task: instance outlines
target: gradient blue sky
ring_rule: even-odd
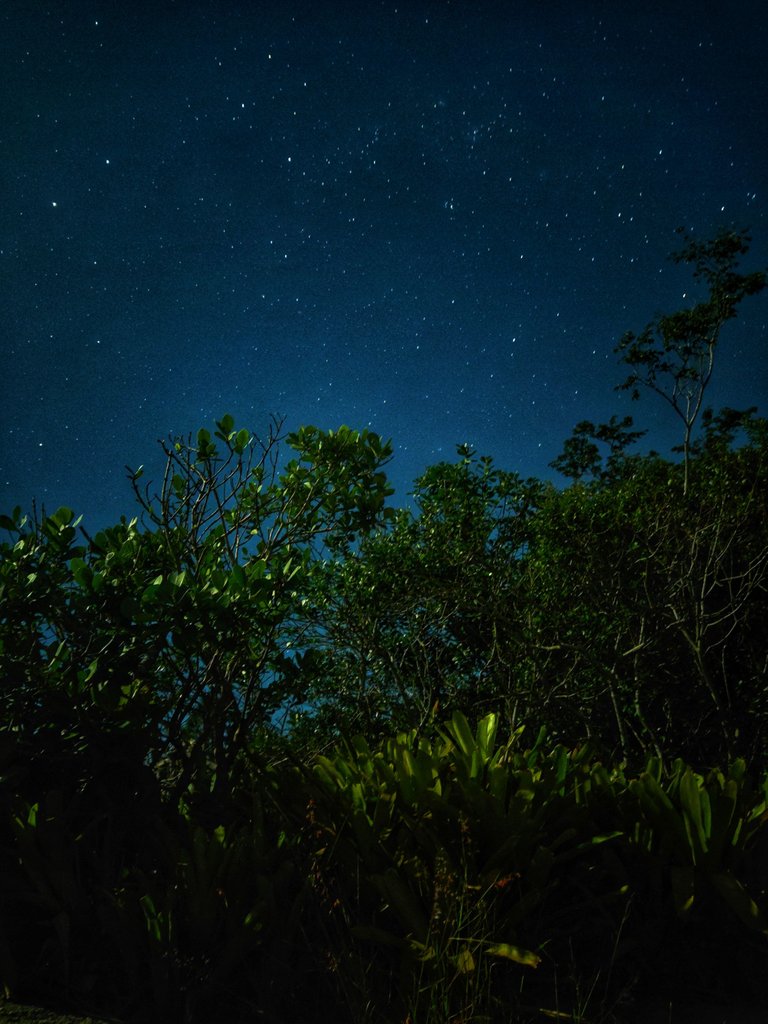
[[[395,442],[391,474],[401,504],[415,476],[466,441],[522,475],[555,476],[547,467],[576,422],[632,412],[662,450],[679,439],[666,411],[649,398],[633,406],[612,388],[624,377],[612,351],[621,334],[692,300],[690,276],[666,262],[680,224],[704,238],[722,226],[750,226],[755,240],[747,267],[768,264],[768,7],[761,3],[613,3],[233,2],[126,3],[6,2],[0,10],[0,294],[3,324],[0,345],[0,507],[70,504],[93,529],[133,511],[124,464],[159,466],[156,438],[197,429],[229,411],[240,425],[266,431],[271,412],[285,416],[287,429],[304,425],[370,427]],[[723,333],[712,404],[766,407],[766,297],[761,295]]]

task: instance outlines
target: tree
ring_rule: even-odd
[[[584,729],[626,757],[641,758],[649,748],[661,754],[670,750],[695,762],[709,764],[736,756],[763,757],[768,743],[768,709],[765,698],[765,643],[763,627],[768,579],[768,435],[765,421],[748,413],[724,410],[716,416],[704,411],[702,436],[692,443],[687,468],[656,456],[633,457],[621,473],[603,474],[587,484],[578,482],[562,491],[552,490],[533,521],[529,555],[529,604],[539,623],[539,641],[529,651],[547,652],[549,676],[559,683],[543,713],[570,737]]]
[[[764,741],[758,700],[759,658],[747,666],[740,654],[751,648],[754,609],[760,607],[767,554],[765,535],[755,518],[765,447],[764,429],[751,411],[722,410],[716,415],[704,405],[722,329],[745,297],[759,293],[766,285],[766,272],[739,273],[738,260],[748,251],[750,239],[745,232],[725,231],[703,244],[686,237],[686,247],[671,256],[672,261],[692,265],[694,279],[707,285],[708,296],[689,309],[657,317],[638,335],[626,333],[615,350],[631,371],[617,390],[629,390],[635,400],[644,388],[659,395],[683,425],[682,466],[676,467],[652,454],[627,456],[626,449],[641,437],[629,417],[597,426],[587,421],[579,423],[552,466],[577,481],[592,476],[591,491],[571,489],[554,504],[569,502],[590,516],[571,563],[581,569],[595,562],[593,608],[605,607],[598,595],[607,588],[616,596],[614,611],[605,617],[606,634],[631,658],[633,681],[625,674],[629,661],[614,662],[593,635],[594,614],[573,630],[577,648],[587,640],[578,658],[601,649],[600,664],[613,666],[608,686],[622,750],[627,750],[633,717],[641,726],[640,734],[658,747],[677,733],[674,718],[696,716],[691,739],[701,756],[718,748],[727,757],[750,736],[747,746],[753,751]],[[559,560],[558,547],[576,543],[567,524],[551,539],[557,542],[543,556],[551,572]],[[684,710],[674,696],[685,678],[696,696]],[[645,491],[639,505],[630,497],[639,481]],[[741,718],[748,704],[756,715],[747,727]],[[633,643],[621,639],[623,624],[637,637]],[[624,567],[624,581],[614,573],[613,564]],[[584,602],[572,602],[572,613],[577,615]],[[666,676],[669,685],[659,691],[658,682]],[[648,664],[654,664],[655,679],[652,683]],[[605,462],[599,445],[608,446]],[[593,517],[601,505],[600,522]],[[661,719],[654,709],[666,709]],[[748,443],[734,450],[745,437]]]
[[[588,475],[596,478],[619,475],[627,460],[626,449],[643,437],[648,431],[634,431],[630,429],[633,424],[632,417],[628,416],[619,421],[614,414],[608,424],[596,425],[590,421],[582,421],[576,425],[570,438],[565,441],[563,452],[549,465],[560,473],[577,481]],[[598,442],[608,446],[608,454],[605,463]]]
[[[686,235],[684,248],[670,256],[672,262],[694,265],[693,277],[708,287],[708,297],[691,308],[656,317],[639,335],[627,331],[615,350],[631,371],[618,390],[630,390],[633,399],[639,398],[641,386],[659,395],[672,410],[683,426],[682,450],[684,469],[684,494],[688,491],[691,448],[694,428],[703,408],[704,397],[714,372],[716,350],[724,324],[736,316],[738,306],[745,297],[759,293],[766,285],[766,274],[763,270],[746,274],[737,273],[739,258],[747,253],[751,239],[745,231],[723,231],[709,241],[699,243]]]
[[[311,700],[295,723],[309,742],[320,742],[322,736],[341,731],[361,731],[369,735],[394,727],[425,728],[438,705],[441,715],[504,701],[515,662],[512,649],[518,638],[517,593],[521,575],[520,553],[525,549],[527,527],[543,485],[497,469],[490,458],[477,456],[469,447],[461,445],[456,463],[443,462],[430,468],[414,483],[414,511],[400,510],[387,531],[367,534],[354,554],[326,562],[315,578],[316,589],[308,607],[316,645],[327,654],[318,664]]]
[[[4,678],[12,680],[12,699],[3,706],[2,727],[34,740],[92,733],[138,736],[143,747],[137,756],[162,774],[172,800],[192,790],[218,814],[223,812],[234,771],[260,729],[269,729],[277,712],[304,699],[305,623],[301,610],[313,573],[331,551],[342,552],[389,517],[385,499],[392,493],[383,470],[392,448],[370,431],[324,431],[308,426],[284,438],[275,422],[264,441],[236,427],[227,415],[210,431],[161,443],[166,465],[158,488],[143,484],[143,469],[129,472],[142,515],[79,541],[73,513],[66,508],[31,524],[18,514],[1,522],[14,538],[0,553],[0,653]],[[283,440],[296,456],[281,467],[280,446]]]

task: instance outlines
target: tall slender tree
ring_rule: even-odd
[[[762,270],[744,274],[737,271],[740,258],[748,252],[751,239],[746,231],[725,230],[706,242],[698,242],[686,235],[684,247],[669,257],[675,263],[692,265],[694,279],[707,285],[708,296],[690,308],[658,316],[639,333],[626,332],[615,349],[631,372],[617,390],[629,390],[633,399],[639,398],[641,388],[651,390],[662,398],[682,424],[683,434],[681,446],[684,468],[684,494],[689,488],[691,448],[696,424],[704,407],[704,397],[713,375],[716,351],[723,326],[737,315],[737,307],[745,297],[759,293],[766,285],[766,272]]]

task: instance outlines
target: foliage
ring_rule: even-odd
[[[629,332],[624,335],[616,350],[631,371],[619,388],[630,391],[633,398],[639,398],[641,386],[659,395],[683,425],[684,492],[687,492],[689,460],[694,427],[704,408],[704,398],[714,371],[716,351],[723,325],[737,315],[737,307],[744,298],[758,293],[766,287],[767,279],[765,271],[742,274],[737,272],[739,258],[747,253],[751,240],[746,231],[725,231],[703,243],[686,236],[684,248],[670,257],[676,263],[692,264],[694,281],[702,281],[708,288],[708,297],[691,308],[656,317],[639,335]]]
[[[644,749],[673,750],[704,764],[740,753],[754,759],[766,754],[765,647],[756,637],[765,610],[767,557],[765,421],[746,419],[748,442],[736,450],[729,449],[712,419],[687,471],[692,485],[686,496],[683,469],[652,456],[633,464],[632,472],[619,479],[555,492],[536,521],[537,535],[531,558],[532,575],[542,602],[542,645],[548,649],[557,680],[578,679],[578,706],[583,728],[618,747],[624,757]]]
[[[643,437],[647,431],[632,431],[633,419],[628,416],[619,421],[616,416],[612,416],[608,424],[596,425],[590,421],[582,421],[575,426],[571,437],[565,441],[563,452],[550,465],[560,473],[577,481],[588,475],[597,478],[610,479],[620,476],[626,464],[625,450]],[[608,456],[604,463],[597,441],[608,445]]]
[[[568,797],[568,753],[560,747],[540,763],[536,750],[516,755],[516,738],[497,747],[497,716],[486,716],[473,732],[458,711],[431,742],[411,731],[384,742],[375,752],[360,738],[330,758],[318,757],[315,771],[320,784],[312,802],[317,841],[315,857],[324,892],[332,894],[335,912],[347,918],[346,932],[392,965],[392,983],[405,1012],[422,1019],[472,1019],[489,1008],[482,1002],[500,997],[499,983],[509,999],[523,973],[539,966],[543,957],[532,949],[590,926],[565,899],[551,899],[579,858],[606,837],[584,838],[580,808]],[[362,871],[371,884],[361,887],[348,884]],[[346,955],[364,957],[368,954],[353,947]],[[440,993],[443,1006],[430,1007],[436,993]]]
[[[416,484],[416,512],[400,512],[388,531],[365,537],[354,554],[325,562],[314,579],[307,606],[308,632],[318,656],[311,666],[307,705],[292,718],[296,741],[318,747],[331,736],[358,730],[371,736],[390,728],[426,728],[436,712],[503,707],[507,730],[529,721],[544,725],[571,744],[589,737],[625,758],[641,761],[648,752],[670,751],[705,765],[740,755],[754,760],[768,753],[764,639],[760,625],[766,613],[768,454],[765,422],[753,414],[724,412],[704,418],[703,434],[692,447],[687,495],[682,467],[656,456],[626,456],[595,480],[561,490],[496,470],[492,463],[462,452],[456,465],[440,464]]]
[[[393,520],[389,530],[365,536],[354,553],[326,562],[317,574],[307,610],[315,649],[329,654],[317,660],[308,706],[292,720],[293,735],[311,737],[318,728],[362,732],[369,736],[396,727],[425,727],[436,711],[504,699],[500,676],[507,670],[488,657],[489,647],[501,652],[508,632],[517,630],[511,612],[521,581],[520,554],[525,547],[527,524],[540,498],[541,484],[495,468],[492,461],[461,446],[457,464],[442,463],[429,469],[416,483],[414,493],[415,512],[402,510]]]
[[[217,424],[216,440],[204,429],[195,438],[164,443],[165,469],[160,489],[140,488],[141,470],[130,473],[144,522],[132,518],[78,543],[73,512],[64,508],[31,524],[18,512],[4,523],[14,540],[2,545],[0,650],[10,691],[3,724],[24,736],[50,761],[70,728],[86,746],[90,732],[112,729],[144,748],[135,755],[157,768],[178,798],[192,785],[200,800],[210,796],[220,815],[237,759],[247,750],[250,735],[286,706],[303,700],[302,666],[312,656],[302,650],[301,604],[324,550],[340,551],[390,514],[383,504],[390,491],[382,468],[391,450],[371,432],[302,430],[286,438],[297,457],[278,467],[279,436],[274,430],[261,442],[225,417]]]
[[[588,747],[547,746],[543,731],[526,747],[522,731],[499,742],[499,716],[488,715],[473,728],[457,711],[439,728],[419,737],[414,729],[370,746],[362,736],[308,761],[266,765],[234,790],[238,815],[214,828],[183,803],[179,809],[142,803],[129,823],[116,807],[102,807],[88,790],[68,805],[56,791],[30,804],[9,794],[6,780],[1,856],[9,869],[0,888],[0,973],[6,993],[117,1013],[129,1020],[199,1022],[224,1013],[229,1020],[297,1018],[312,1001],[318,1021],[327,1005],[329,1020],[503,1020],[514,1006],[519,1017],[575,1011],[578,990],[552,1001],[559,965],[570,958],[576,979],[596,978],[606,962],[612,963],[601,997],[611,1003],[623,991],[674,984],[698,991],[702,972],[718,971],[717,997],[732,999],[765,956],[768,939],[765,858],[768,847],[768,776],[757,781],[741,762],[703,776],[679,760],[667,770],[653,757],[637,777],[604,765]],[[673,935],[688,951],[670,975],[668,939]],[[725,957],[715,934],[739,955]]]
[[[310,1003],[316,1019],[393,1022],[576,1018],[586,1001],[600,1000],[606,1020],[620,1020],[619,999],[652,985],[725,1001],[751,991],[768,942],[768,711],[764,622],[768,613],[768,422],[752,410],[704,408],[721,331],[742,300],[765,287],[765,274],[737,272],[747,236],[727,233],[676,255],[708,289],[707,299],[623,339],[618,350],[631,374],[621,387],[658,392],[684,425],[681,462],[630,450],[644,436],[629,417],[580,422],[553,465],[571,479],[564,489],[501,469],[466,445],[416,480],[411,509],[388,508],[390,445],[369,431],[304,429],[285,436],[276,420],[261,439],[225,416],[211,429],[161,442],[163,465],[157,485],[147,484],[143,467],[128,471],[138,513],[92,536],[70,508],[0,516],[0,573],[0,980],[5,992],[148,1022],[305,1018]]]

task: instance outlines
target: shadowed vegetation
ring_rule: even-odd
[[[682,426],[681,445],[672,458],[634,451],[643,434],[628,417],[578,424],[553,465],[570,480],[564,488],[499,468],[466,445],[416,480],[411,509],[393,509],[386,469],[392,446],[370,431],[305,427],[287,436],[277,420],[261,438],[223,416],[212,429],[163,441],[158,483],[129,469],[137,514],[93,535],[71,510],[0,516],[0,672],[0,980],[6,996],[138,1022],[338,1021],[422,1024],[552,1020],[624,1022],[647,1019],[648,1008],[703,1003],[745,1013],[758,1002],[768,940],[768,648],[768,424],[756,411],[704,406],[722,330],[742,300],[765,287],[765,273],[738,273],[748,237],[728,232],[677,254],[708,292],[697,304],[622,339],[617,350],[630,375],[621,387],[662,397]]]

